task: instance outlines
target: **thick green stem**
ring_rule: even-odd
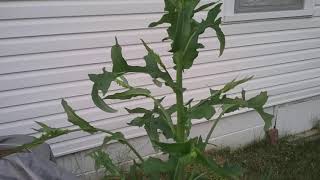
[[[182,72],[183,74],[183,69],[182,64],[180,59],[177,63],[177,67],[176,82],[178,89],[176,92],[177,110],[177,139],[179,142],[183,142],[185,139],[185,132],[184,109],[183,90],[183,86],[182,82],[183,78]]]

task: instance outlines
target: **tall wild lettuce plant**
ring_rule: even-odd
[[[106,134],[102,147],[112,141],[116,141],[129,147],[137,157],[130,169],[130,179],[141,179],[141,175],[149,179],[159,179],[164,178],[177,180],[206,178],[206,173],[200,174],[195,171],[186,170],[187,166],[198,164],[206,167],[211,171],[222,176],[236,178],[242,173],[229,165],[220,165],[205,156],[204,152],[214,130],[224,114],[236,111],[241,108],[251,108],[257,111],[265,122],[265,131],[271,126],[272,115],[264,112],[263,107],[267,101],[268,97],[266,92],[262,92],[253,98],[247,99],[243,89],[240,97],[231,98],[226,93],[252,78],[247,78],[239,80],[234,80],[226,84],[222,89],[216,90],[210,89],[208,97],[197,102],[185,99],[184,94],[187,90],[183,85],[183,77],[184,71],[191,68],[199,54],[199,50],[205,46],[199,42],[200,35],[204,33],[206,29],[213,29],[220,43],[220,56],[223,52],[225,47],[225,36],[221,29],[221,18],[219,14],[221,10],[221,3],[211,3],[199,6],[200,0],[164,0],[165,6],[165,13],[159,21],[151,23],[150,27],[166,24],[168,36],[163,39],[171,43],[172,60],[174,64],[175,78],[171,76],[161,57],[142,40],[142,44],[147,49],[147,54],[144,58],[146,66],[133,66],[128,64],[122,54],[122,49],[117,40],[111,51],[113,66],[111,73],[103,69],[101,74],[90,74],[89,78],[94,84],[92,88],[92,99],[96,106],[107,113],[113,113],[117,111],[108,105],[108,100],[113,99],[126,100],[138,97],[142,97],[150,99],[154,102],[154,106],[148,109],[142,108],[126,109],[128,113],[140,115],[131,121],[128,125],[141,127],[145,129],[153,147],[168,155],[168,160],[163,160],[151,157],[144,159],[139,153],[128,141],[121,132],[113,132],[95,127],[77,115],[71,107],[63,99],[62,104],[68,117],[68,121],[79,127],[79,129],[71,130],[52,128],[42,123],[38,123],[41,127],[42,136],[33,143],[38,144],[55,137],[81,130],[93,134],[102,132]],[[128,82],[125,76],[129,73],[142,73],[150,76],[156,85],[164,84],[169,87],[176,96],[176,103],[168,107],[163,106],[162,102],[166,97],[155,97],[148,89],[136,87]],[[101,147],[90,154],[95,161],[98,167],[104,167],[107,173],[125,180],[125,176],[113,162],[109,156]],[[212,122],[212,126],[206,137],[190,137],[191,126],[194,119],[205,119]],[[113,81],[122,88],[123,92],[108,94],[109,87]],[[208,9],[206,18],[199,21],[193,17],[204,9]],[[166,141],[161,141],[161,137],[165,137]],[[172,118],[176,117],[176,121]]]

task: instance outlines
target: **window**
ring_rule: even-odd
[[[311,16],[313,12],[314,0],[224,0],[224,18],[223,16],[225,22],[239,21],[243,21],[263,19],[280,18],[288,17]]]

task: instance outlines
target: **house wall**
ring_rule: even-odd
[[[160,54],[167,65],[172,69],[168,44],[160,41],[165,35],[165,28],[146,29],[149,23],[159,19],[163,9],[162,0],[134,1],[127,0],[107,1],[69,1],[12,1],[0,2],[0,135],[17,134],[36,135],[32,128],[37,128],[35,121],[43,122],[54,127],[71,127],[60,104],[61,98],[65,98],[78,114],[100,128],[124,132],[147,155],[152,153],[151,148],[144,137],[145,133],[142,129],[127,126],[126,123],[132,119],[123,109],[137,106],[150,107],[152,103],[144,98],[122,102],[118,101],[111,101],[113,107],[119,109],[118,113],[108,114],[96,109],[90,98],[91,84],[86,74],[100,72],[103,66],[111,70],[110,48],[114,43],[115,35],[123,46],[124,55],[130,64],[143,64],[142,58],[146,53],[139,39],[143,39]],[[206,47],[201,53],[193,68],[185,72],[185,84],[188,89],[186,93],[188,97],[193,96],[197,101],[209,94],[208,87],[217,88],[236,77],[255,76],[253,80],[242,86],[252,96],[265,89],[269,92],[268,112],[275,112],[281,133],[294,133],[306,130],[312,126],[312,121],[316,120],[319,115],[317,107],[319,101],[317,97],[320,93],[320,0],[316,0],[317,5],[313,17],[283,19],[225,24],[222,28],[226,35],[226,49],[224,55],[218,59],[218,44],[214,32],[208,31],[200,39]],[[53,150],[60,164],[74,171],[80,166],[81,172],[92,171],[92,163],[83,163],[87,157],[83,156],[86,151],[100,144],[103,136],[99,134],[73,133],[73,134],[50,141]],[[214,135],[215,143],[223,145],[237,145],[246,143],[262,135],[263,122],[253,111],[241,111],[224,119]],[[132,74],[127,77],[133,84],[150,88],[154,95],[167,97],[164,103],[168,105],[174,102],[174,97],[168,88],[156,88],[148,77],[140,74]],[[203,134],[209,126],[205,120],[196,121],[193,134]],[[121,90],[116,86],[111,86],[112,93]],[[114,144],[110,147],[114,149],[119,153],[118,144]],[[197,18],[205,17],[205,12],[201,12]],[[232,92],[239,94],[241,87]]]

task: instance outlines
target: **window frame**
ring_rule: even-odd
[[[283,10],[275,11],[257,12],[239,13],[235,13],[235,0],[224,0],[224,4],[223,10],[224,8],[223,18],[223,22],[234,22],[241,21],[262,20],[279,18],[300,17],[309,17],[313,15],[315,3],[315,0],[304,0],[304,4],[303,9],[295,10]]]

